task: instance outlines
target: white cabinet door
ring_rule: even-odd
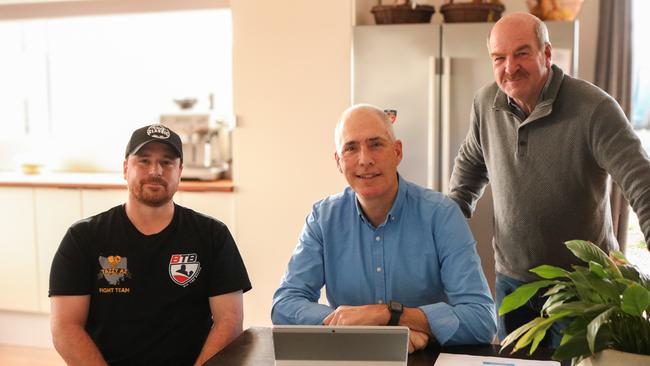
[[[81,211],[81,194],[79,189],[37,188],[35,192],[35,226],[37,249],[39,288],[39,307],[42,312],[49,312],[50,307],[48,298],[49,276],[52,260],[61,241],[68,228],[74,223],[82,218]]]
[[[183,191],[176,193],[175,200],[178,204],[196,211],[210,216],[226,224],[234,238],[236,239],[235,212],[234,195],[231,193],[207,192],[189,192]]]
[[[175,194],[174,201],[179,204],[215,218],[227,225],[234,236],[234,229],[235,223],[234,216],[234,196],[232,193],[210,192],[190,192],[180,191]],[[126,189],[83,189],[81,192],[81,213],[83,218],[97,214],[107,210],[115,206],[126,202],[127,194]]]
[[[4,205],[0,213],[0,257],[2,261],[0,268],[0,309],[7,310],[30,311],[38,311],[38,288],[36,252],[34,233],[34,192],[32,188],[0,188],[0,201]]]
[[[81,191],[82,209],[82,217],[85,218],[98,214],[118,205],[125,203],[127,198],[127,189],[84,189]]]

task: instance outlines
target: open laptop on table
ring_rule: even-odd
[[[395,326],[273,326],[273,340],[276,366],[314,366],[337,365],[364,366],[368,365],[387,366],[406,366],[408,357],[408,328]]]

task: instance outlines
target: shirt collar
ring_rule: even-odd
[[[389,211],[386,219],[381,225],[377,226],[380,227],[386,224],[386,222],[391,221],[397,220],[400,215],[402,211],[403,203],[405,201],[406,191],[407,190],[406,183],[398,172],[398,190],[397,195],[390,210]],[[361,220],[372,227],[372,225],[365,216],[358,200],[355,192],[355,205],[357,213]]]

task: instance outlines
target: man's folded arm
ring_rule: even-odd
[[[54,347],[66,363],[71,366],[78,365],[87,365],[98,366],[107,364],[98,348],[85,329],[88,313],[90,301],[90,295],[82,295],[78,296],[51,296],[51,330]]]
[[[279,288],[274,294],[271,317],[273,324],[288,324],[319,325],[332,310],[329,306],[317,303],[320,296],[320,291],[324,284],[324,271],[322,238],[314,217],[314,212],[307,219],[300,236],[299,243],[293,254]]]
[[[432,335],[440,344],[445,345],[484,344],[490,344],[496,332],[495,312],[493,304],[482,303],[459,304],[454,306],[447,303],[438,303],[421,306],[420,308],[427,318]]]
[[[447,301],[420,306],[428,320],[431,331],[440,344],[473,344],[490,343],[496,332],[496,317],[493,299],[481,266],[480,259],[476,250],[476,245],[466,221],[459,208],[450,201],[446,210],[438,210],[435,222],[439,223],[434,233],[434,239],[438,244],[438,256],[441,264],[440,271],[440,277],[447,297]]]
[[[243,332],[243,291],[237,291],[215,296],[209,297],[209,301],[213,322],[213,326],[208,335],[195,364],[196,365],[201,365],[231,342]]]

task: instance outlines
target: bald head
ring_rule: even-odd
[[[498,38],[504,35],[517,34],[526,34],[530,33],[536,39],[537,45],[540,49],[544,48],[545,44],[550,44],[548,30],[544,22],[532,14],[521,12],[517,12],[505,16],[495,23],[488,35],[487,44],[488,50],[492,50],[492,38],[494,37]]]
[[[357,104],[350,107],[343,112],[340,119],[335,128],[335,141],[336,151],[340,153],[342,145],[341,139],[345,125],[348,121],[358,118],[370,118],[375,119],[383,124],[389,137],[392,141],[396,140],[391,120],[384,112],[384,111],[375,106],[368,104]]]

